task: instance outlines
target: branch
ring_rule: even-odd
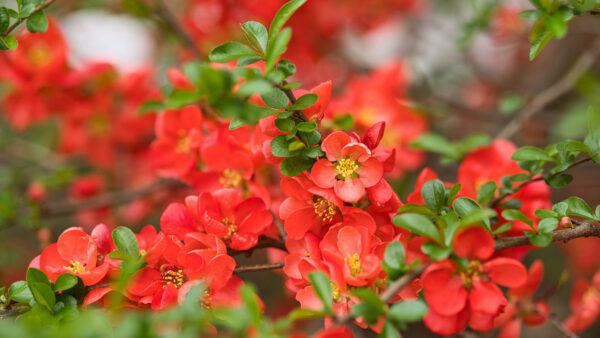
[[[254,265],[244,266],[239,266],[234,269],[234,274],[237,274],[247,272],[262,271],[267,270],[271,270],[283,268],[284,264],[284,262],[278,262],[276,263],[271,263]]]
[[[554,314],[549,314],[547,315],[538,311],[538,315],[539,314],[543,316],[556,328],[566,337],[571,338],[579,338],[579,336],[564,326],[561,322],[557,320]]]
[[[228,255],[232,256],[244,254],[249,257],[255,249],[270,248],[274,248],[282,250],[287,252],[287,249],[283,241],[264,236],[260,236],[257,245],[247,250],[240,251],[231,249],[228,250]]]
[[[283,87],[288,84],[287,83],[286,81],[283,81],[281,86],[277,87],[282,90],[286,95],[292,104],[296,103],[296,98],[292,91],[292,90]],[[295,110],[292,116],[301,120],[305,122],[309,120],[308,119],[304,113],[300,110]]]
[[[155,0],[157,8],[156,13],[159,18],[183,41],[185,45],[189,48],[196,58],[200,59],[204,59],[202,52],[195,43],[191,36],[185,32],[185,31],[179,24],[177,19],[165,4],[164,4],[162,0]]]
[[[46,1],[32,11],[29,16],[22,18],[19,19],[8,28],[8,30],[1,35],[2,38],[6,37],[14,30],[23,22],[36,13],[43,10],[56,1],[54,0],[46,0]]]
[[[544,108],[548,104],[561,96],[567,92],[572,88],[579,77],[592,66],[600,49],[597,42],[593,42],[591,48],[582,53],[570,70],[560,79],[552,85],[533,97],[520,113],[514,116],[506,125],[495,137],[496,139],[505,138],[511,138],[520,128],[522,123],[532,117]]]
[[[543,180],[545,178],[542,176],[537,176],[539,177],[529,179],[529,180],[523,182],[516,187],[515,188],[516,190],[512,192],[508,192],[500,195],[491,201],[490,205],[493,207],[499,204],[502,200],[511,195],[521,190],[522,188],[531,183]],[[563,170],[555,173],[549,176],[548,179],[551,179],[573,168],[586,162],[591,161],[593,157],[587,157],[573,163]]]
[[[159,179],[151,183],[138,189],[118,191],[92,197],[77,202],[51,203],[41,205],[42,213],[47,216],[57,216],[74,213],[74,212],[85,209],[91,209],[99,207],[125,204],[137,199],[143,197],[163,188],[172,187],[183,187],[187,185],[179,181],[171,179]]]
[[[553,241],[561,241],[566,242],[573,239],[584,237],[600,237],[600,226],[591,223],[581,222],[572,219],[573,224],[580,224],[573,228],[562,230],[556,230],[550,233],[553,235]],[[509,237],[496,240],[495,245],[495,251],[516,247],[528,245],[530,244],[530,238],[527,236],[519,236],[517,237]]]
[[[23,303],[15,303],[17,304],[1,305],[0,306],[0,320],[10,317],[15,317],[23,313],[28,311],[31,307],[27,304]]]

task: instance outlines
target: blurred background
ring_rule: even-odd
[[[0,52],[0,286],[22,278],[29,261],[65,229],[76,225],[89,229],[99,223],[128,226],[136,230],[147,224],[159,225],[159,218],[168,203],[194,193],[193,189],[169,179],[159,178],[147,159],[147,149],[153,138],[154,113],[150,104],[171,90],[166,74],[170,67],[179,67],[185,61],[206,57],[211,48],[225,41],[241,39],[240,23],[251,19],[267,24],[284,0],[149,0],[59,0],[49,8],[50,28],[45,34],[18,33],[19,47],[16,52]],[[457,164],[440,161],[440,155],[423,153],[410,148],[410,143],[428,130],[453,141],[469,139],[477,145],[501,136],[521,145],[543,146],[567,138],[580,139],[587,133],[586,112],[590,106],[600,110],[600,79],[596,59],[600,52],[600,21],[596,15],[579,16],[570,21],[565,38],[552,40],[533,62],[529,61],[529,36],[534,22],[517,17],[521,11],[533,8],[526,0],[310,0],[290,21],[294,34],[285,57],[298,65],[295,77],[306,89],[330,79],[334,85],[332,120],[351,129],[383,116],[397,122],[390,127],[393,138],[387,141],[399,148],[399,172],[394,173],[394,185],[403,200],[412,191],[417,175],[423,167],[433,168],[444,181],[456,181]],[[600,267],[600,239],[578,239],[566,245],[555,245],[530,253],[525,263],[541,257],[547,265],[541,294],[553,288],[563,276],[588,276]],[[254,272],[243,276],[254,283],[267,306],[267,313],[275,317],[298,305],[283,286],[284,279],[278,272]],[[590,163],[572,169],[573,183],[551,193],[554,202],[576,194],[592,205],[600,204],[600,170]],[[349,98],[369,89],[374,91],[391,87],[400,108],[366,111],[344,114]],[[571,287],[568,282],[553,293],[548,302],[559,319],[569,314],[568,297]],[[551,325],[525,329],[523,337],[560,337]],[[256,251],[250,258],[240,257],[240,263],[264,262],[268,253]],[[433,336],[418,324],[408,331],[406,336]],[[600,337],[600,323],[580,336]],[[0,5],[12,7],[14,1],[0,0]],[[571,252],[570,261],[565,260],[564,252]]]

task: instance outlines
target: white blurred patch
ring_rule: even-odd
[[[108,62],[116,66],[120,72],[129,72],[151,64],[155,46],[150,27],[134,17],[127,15],[115,14],[99,10],[85,10],[73,13],[61,18],[60,24],[68,43],[71,63],[76,67],[92,62]]]

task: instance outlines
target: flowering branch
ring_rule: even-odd
[[[105,206],[125,204],[136,199],[143,197],[163,188],[172,187],[184,187],[185,185],[180,181],[169,179],[157,179],[157,180],[147,185],[137,189],[118,191],[92,197],[78,202],[74,202],[47,204],[41,206],[42,212],[46,215],[58,216],[72,213],[84,209],[90,209]]]
[[[13,31],[23,22],[36,13],[43,10],[48,7],[53,3],[56,1],[54,0],[46,0],[46,1],[32,11],[29,16],[18,19],[15,23],[8,28],[8,30],[1,35],[2,38],[7,37]]]
[[[592,66],[600,50],[597,42],[593,42],[591,48],[582,53],[573,66],[567,72],[563,77],[531,99],[521,112],[515,116],[496,135],[495,139],[507,139],[512,137],[515,133],[519,131],[521,124],[532,117],[540,111],[547,105],[567,92],[574,86],[578,78]]]
[[[238,274],[240,273],[249,272],[260,271],[269,270],[273,270],[283,268],[284,264],[284,262],[276,262],[278,263],[273,263],[261,264],[245,266],[239,266],[234,269],[234,273]]]
[[[282,90],[286,95],[292,104],[296,103],[296,98],[294,94],[290,89],[284,87],[287,85],[287,81],[283,81],[281,86],[277,87]],[[308,119],[304,113],[300,110],[295,110],[293,116],[305,122],[309,120]]]
[[[495,206],[499,204],[503,200],[510,195],[515,193],[519,191],[528,184],[539,181],[544,180],[544,176],[537,176],[539,177],[531,178],[523,182],[516,187],[514,192],[508,192],[500,195],[491,201],[490,205]],[[586,157],[570,165],[566,168],[549,176],[548,179],[551,179],[571,169],[572,168],[592,160],[592,157]]]

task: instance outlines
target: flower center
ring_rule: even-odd
[[[460,273],[464,286],[468,289],[472,287],[473,281],[475,278],[479,278],[483,274],[483,270],[481,262],[475,259],[470,262],[468,268],[465,270],[461,270]]]
[[[212,298],[209,290],[205,290],[203,293],[203,295],[201,303],[201,307],[202,307],[206,309],[211,309],[212,307],[211,302],[212,304]]]
[[[162,272],[161,271],[162,278],[163,288],[167,288],[167,285],[172,285],[176,288],[181,287],[185,281],[185,276],[182,270],[174,267],[169,267],[165,269],[161,268]]]
[[[340,160],[336,162],[335,168],[338,174],[342,179],[351,178],[355,175],[356,168],[357,170],[359,166],[359,165],[356,160],[352,160],[348,158],[345,158]]]
[[[35,66],[42,67],[50,64],[52,52],[48,46],[38,43],[37,45],[29,50],[28,55],[29,61]]]
[[[333,300],[336,302],[340,301],[341,297],[341,289],[335,284],[330,282],[330,284],[332,292]]]
[[[315,214],[319,216],[325,222],[331,222],[336,213],[335,205],[329,201],[321,197],[317,197],[314,203],[313,202],[314,210]]]
[[[226,241],[230,239],[237,231],[237,226],[231,218],[226,217],[224,218],[223,218],[221,222],[226,226],[227,226],[228,234],[222,239]]]
[[[353,277],[358,274],[362,272],[361,266],[360,259],[359,255],[355,253],[356,254],[348,254],[345,260],[347,262],[350,269],[350,272]]]
[[[85,272],[86,271],[85,268],[80,262],[71,260],[70,263],[72,265],[68,266],[63,266],[63,268],[75,274],[80,274]]]
[[[228,168],[223,171],[222,175],[223,176],[219,178],[219,181],[223,187],[224,188],[235,188],[239,187],[242,183],[243,181],[243,177],[238,171],[231,169]]]

